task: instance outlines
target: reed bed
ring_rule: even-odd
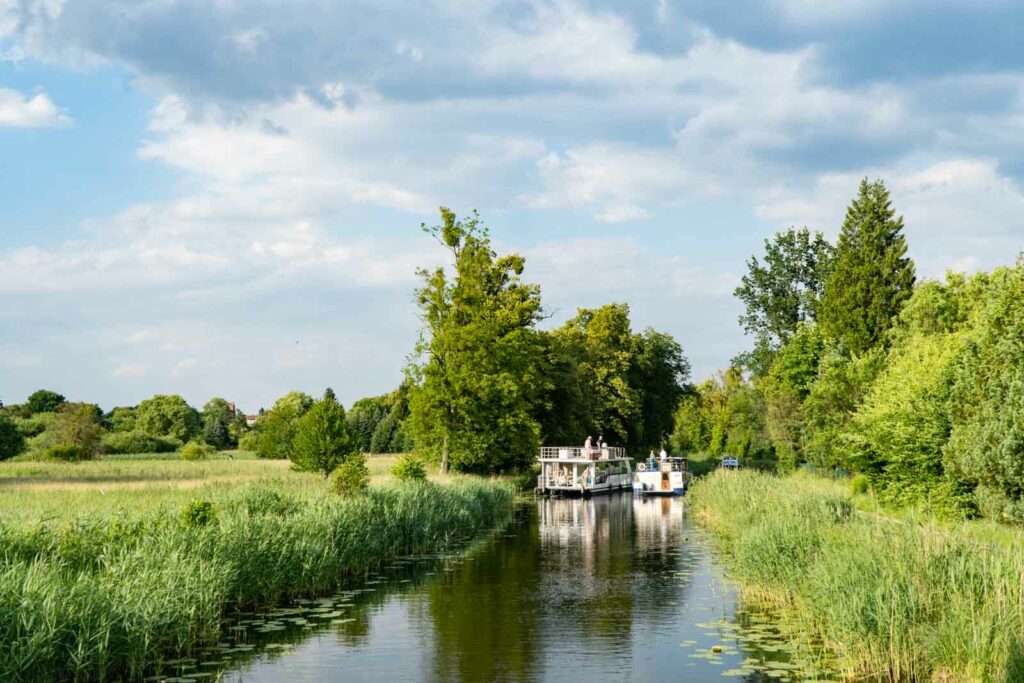
[[[285,483],[259,483],[203,490],[210,497],[175,507],[165,506],[120,516],[89,514],[39,522],[2,522],[0,531],[0,680],[138,680],[151,673],[161,660],[189,655],[195,649],[218,641],[223,618],[230,610],[257,607],[300,596],[327,592],[374,571],[400,555],[432,554],[465,541],[498,524],[512,510],[513,488],[496,482],[462,480],[444,485],[427,482],[372,488],[364,495],[344,500],[327,492],[324,486],[298,488]]]
[[[1024,681],[1024,546],[1018,533],[996,532],[971,522],[949,524],[904,522],[856,512],[848,495],[833,484],[805,476],[783,478],[751,472],[719,472],[693,485],[691,501],[709,529],[717,536],[733,573],[743,587],[745,598],[784,605],[835,654],[844,674],[858,680],[903,681]]]

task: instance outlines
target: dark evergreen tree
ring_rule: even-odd
[[[880,343],[903,304],[911,296],[915,279],[914,263],[906,255],[907,246],[903,233],[903,217],[897,217],[891,205],[890,195],[881,180],[870,182],[865,178],[861,183],[857,197],[848,207],[836,250],[834,266],[825,286],[818,318],[824,333],[839,342],[844,350],[857,355]]]

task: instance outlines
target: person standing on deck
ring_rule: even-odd
[[[668,456],[666,450],[662,448],[659,455],[661,461],[666,461]]]
[[[589,456],[592,450],[592,437],[588,435],[585,441],[584,447],[585,453]]]

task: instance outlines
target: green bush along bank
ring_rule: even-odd
[[[342,499],[323,490],[299,492],[274,484],[248,484],[209,500],[195,500],[181,510],[160,510],[129,517],[92,516],[62,522],[0,525],[0,680],[136,680],[148,675],[162,658],[179,657],[217,640],[225,611],[270,604],[291,597],[330,591],[346,580],[363,576],[397,556],[438,551],[493,527],[509,514],[513,498],[512,487],[492,482],[457,481],[447,485],[418,482],[368,490],[366,494]]]
[[[996,543],[987,539],[992,535],[976,533],[986,522],[964,522],[942,526],[910,524],[855,511],[849,495],[833,484],[807,476],[780,477],[752,472],[719,472],[694,484],[691,500],[707,527],[718,537],[727,562],[749,598],[790,606],[837,656],[845,674],[860,680],[915,681],[1024,681],[1024,588],[1020,576],[1024,565],[1024,543],[1015,535],[1001,535]]]

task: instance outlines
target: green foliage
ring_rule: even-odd
[[[904,303],[911,295],[915,279],[913,262],[905,256],[907,247],[903,233],[903,219],[896,217],[887,190],[881,180],[869,184],[866,178],[861,183],[858,196],[848,207],[836,249],[833,269],[826,282],[821,300],[819,321],[826,336],[837,340],[843,349],[854,354],[863,354],[881,341]]]
[[[199,528],[207,526],[216,521],[216,511],[212,502],[205,500],[197,499],[188,503],[181,511],[181,518],[184,525],[188,528]]]
[[[15,417],[11,419],[24,437],[28,439],[38,436],[44,432],[52,423],[56,417],[56,413],[49,413],[37,413],[27,418]]]
[[[673,445],[684,452],[707,452],[714,456],[727,454],[760,460],[771,460],[774,454],[765,423],[765,402],[763,394],[745,378],[737,368],[731,368],[696,387],[693,393],[684,398],[676,414],[675,431],[670,440]]]
[[[422,481],[427,479],[427,473],[424,463],[417,457],[407,453],[397,460],[392,468],[392,474],[398,479],[404,481]]]
[[[825,342],[816,326],[801,324],[788,342],[775,354],[773,362],[758,384],[765,398],[765,422],[768,435],[779,459],[781,470],[790,471],[804,458],[804,420],[802,406],[817,376],[819,363],[825,348]]]
[[[311,408],[314,402],[312,398],[301,392],[291,392],[277,400],[268,414],[264,414],[255,425],[259,436],[257,442],[257,452],[261,457],[281,459],[286,459],[290,456],[298,420]]]
[[[171,438],[157,436],[136,430],[127,432],[115,432],[102,437],[103,449],[106,453],[113,454],[168,453],[176,451],[182,446],[181,442]]]
[[[140,403],[136,410],[136,428],[151,434],[173,438],[186,443],[200,433],[200,421],[198,413],[179,395],[157,395]]]
[[[374,443],[375,433],[382,422],[389,417],[390,407],[387,402],[387,397],[372,397],[361,399],[355,402],[347,414],[348,427],[360,450],[364,452],[383,453],[388,450],[377,450]],[[376,446],[387,448],[390,442],[390,433],[386,439],[378,439]],[[390,425],[392,432],[395,426],[392,420]]]
[[[787,344],[802,324],[814,321],[817,317],[819,302],[832,266],[833,248],[820,233],[812,233],[806,228],[799,229],[792,228],[765,240],[764,265],[754,256],[747,262],[748,271],[733,294],[745,305],[745,312],[738,318],[745,331],[755,336],[755,350],[741,358],[758,378],[767,371],[775,351]]]
[[[12,419],[6,415],[0,413],[0,461],[8,459],[21,453],[25,445],[25,441],[24,437]]]
[[[205,459],[216,453],[216,449],[208,443],[198,440],[194,440],[182,446],[180,450],[180,456],[183,460],[194,461]]]
[[[251,431],[246,433],[239,439],[238,448],[243,451],[255,452],[259,452],[260,448],[260,433],[257,431]]]
[[[802,405],[804,455],[806,460],[818,466],[827,468],[852,466],[851,457],[846,437],[853,416],[884,364],[885,354],[879,349],[874,349],[859,357],[852,358],[833,348],[825,351],[820,359],[818,375]]]
[[[328,395],[311,407],[297,422],[293,443],[288,456],[300,471],[320,472],[325,478],[353,453],[358,451],[358,445],[349,433],[344,408]]]
[[[132,407],[117,407],[110,411],[105,418],[105,421],[111,431],[116,432],[131,432],[136,431],[136,409]]]
[[[32,444],[41,447],[49,452],[54,447],[73,446],[75,450],[66,452],[71,458],[56,458],[60,459],[92,459],[100,452],[102,445],[100,427],[97,422],[97,407],[91,404],[77,403],[64,403],[60,408],[47,428]]]
[[[690,374],[690,366],[678,342],[670,335],[647,328],[642,334],[634,336],[634,351],[631,365],[630,380],[641,396],[641,427],[634,426],[630,431],[639,436],[626,443],[636,453],[639,449],[665,445],[674,429],[675,412],[686,390],[686,384]]]
[[[452,258],[452,277],[442,268],[418,271],[423,283],[415,294],[425,326],[409,374],[415,385],[409,391],[409,427],[419,451],[439,458],[443,471],[450,467],[462,471],[487,472],[518,469],[531,462],[538,445],[539,426],[533,415],[542,380],[540,335],[534,328],[541,315],[539,287],[520,280],[526,261],[519,255],[498,256],[491,248],[488,232],[475,215],[460,222],[450,210],[441,208],[442,225],[424,229],[448,247]]]
[[[44,459],[68,462],[78,462],[92,459],[94,455],[81,446],[69,443],[50,446],[46,449],[43,455]]]
[[[865,474],[858,474],[853,477],[850,482],[850,490],[853,495],[862,495],[867,494],[870,488],[870,480]]]
[[[351,454],[334,470],[329,474],[329,485],[331,490],[339,495],[346,496],[361,494],[369,488],[369,471],[367,466],[365,454],[356,452]]]
[[[210,445],[219,450],[230,448],[237,445],[238,420],[240,416],[225,399],[216,397],[209,400],[204,406],[201,414],[202,432],[203,439]],[[244,432],[244,417],[242,417],[242,428]]]
[[[30,395],[23,406],[23,417],[30,417],[38,413],[52,413],[57,412],[60,407],[66,403],[65,397],[55,392],[48,390],[39,390]]]
[[[1024,363],[1024,256],[1014,268],[999,269],[991,274],[984,303],[978,312],[970,339],[965,343],[953,365],[950,404],[951,431],[944,452],[946,466],[957,480],[977,489],[976,501],[999,519],[1024,522]],[[1003,500],[997,507],[994,501]]]

